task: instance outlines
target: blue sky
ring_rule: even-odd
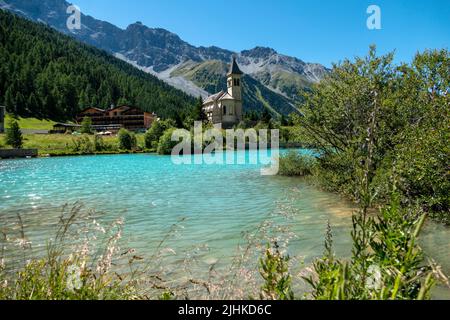
[[[345,58],[363,55],[367,52],[370,44],[377,44],[380,53],[396,50],[396,61],[410,61],[416,52],[429,48],[450,48],[450,0],[320,0],[229,0],[72,0],[84,13],[109,22],[123,28],[134,22],[139,21],[150,27],[161,27],[178,34],[182,39],[196,46],[216,46],[236,51],[250,49],[256,46],[264,46],[271,47],[281,53],[297,57],[308,62],[318,62],[328,66]],[[366,22],[369,15],[365,12],[370,4],[378,5],[381,9],[382,17],[382,30],[368,30]]]

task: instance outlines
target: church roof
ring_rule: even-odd
[[[236,99],[232,96],[231,96],[228,92],[224,94],[217,100],[234,100]]]
[[[243,73],[240,69],[236,61],[236,57],[233,57],[233,58],[230,70],[228,74],[231,74],[242,75]]]
[[[216,101],[222,97],[225,93],[224,91],[220,91],[220,92],[210,96],[204,100],[204,104],[205,104]]]

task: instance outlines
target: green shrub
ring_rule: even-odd
[[[78,138],[74,139],[73,140],[73,145],[72,150],[79,153],[84,154],[91,154],[95,152],[95,146],[87,135],[85,135]]]
[[[262,287],[261,299],[270,300],[294,300],[294,294],[291,287],[291,277],[289,273],[289,256],[285,256],[279,251],[279,247],[277,243],[275,243],[272,249],[269,245],[265,252],[264,258],[260,259],[260,265],[259,270],[260,274],[264,280],[264,284]]]
[[[170,120],[165,120],[163,121],[157,121],[153,123],[151,127],[145,134],[144,141],[145,139],[145,148],[148,149],[156,149],[158,146],[159,141],[164,132],[170,128],[176,127],[174,121]]]
[[[84,117],[82,121],[81,126],[80,132],[83,134],[92,134],[93,130],[92,129],[92,119],[89,117]]]
[[[395,159],[396,165],[396,173],[399,177],[399,187],[405,199],[419,202],[432,216],[438,220],[450,225],[450,179],[448,167],[450,160],[449,131],[445,128],[446,124],[442,124],[439,129],[431,130],[426,128],[422,128],[414,131],[409,134],[404,142],[398,146],[398,152]]]
[[[392,203],[381,210],[379,217],[370,217],[362,212],[355,213],[353,217],[353,229],[352,233],[353,247],[353,255],[351,261],[340,260],[335,258],[332,248],[331,228],[327,232],[325,256],[314,263],[315,275],[307,280],[312,286],[313,290],[312,295],[315,300],[402,300],[430,299],[430,293],[435,283],[432,265],[425,265],[422,250],[417,244],[417,240],[426,216],[421,214],[414,209],[402,209],[399,204],[399,198],[395,197]]]
[[[280,157],[279,166],[279,175],[286,176],[307,176],[312,174],[314,168],[315,162],[314,158],[310,156],[301,155],[298,151],[294,151],[290,150],[285,156]]]
[[[325,189],[345,194],[358,201],[357,171],[361,161],[363,163],[370,152],[370,188],[373,195],[372,204],[385,204],[389,202],[390,196],[389,187],[394,176],[398,177],[397,186],[402,198],[402,203],[420,203],[423,209],[439,220],[450,223],[450,187],[448,175],[448,164],[450,160],[448,118],[449,107],[447,90],[450,85],[449,71],[450,65],[449,50],[430,50],[416,55],[411,64],[398,66],[393,63],[394,53],[378,57],[373,46],[366,58],[358,58],[353,61],[346,60],[333,68],[330,74],[305,96],[305,102],[302,108],[303,116],[297,118],[292,121],[304,129],[312,143],[323,155],[318,159],[317,172],[319,180]],[[371,138],[367,140],[367,132],[374,133]],[[370,150],[368,146],[372,141],[374,146]],[[281,136],[286,140],[285,131]]]
[[[92,154],[98,152],[109,151],[113,151],[114,148],[109,144],[105,143],[102,137],[96,134],[92,139],[92,141],[88,135],[84,135],[78,138],[72,139],[72,151],[77,153],[84,154]]]
[[[356,199],[355,192],[356,185],[355,184],[356,179],[355,177],[356,173],[354,168],[355,162],[350,153],[342,152],[329,152],[324,154],[317,159],[317,164],[315,173],[321,187],[326,190],[332,192],[338,192],[348,197],[353,200]]]
[[[172,135],[176,129],[175,128],[171,128],[171,129],[166,130],[159,140],[158,148],[157,150],[159,154],[164,155],[170,155],[172,151],[172,149],[180,142],[172,141]]]
[[[128,131],[128,130],[121,128],[118,134],[119,142],[119,149],[124,150],[132,150],[136,148],[137,146],[137,142],[135,134]]]
[[[95,135],[94,138],[94,147],[95,151],[104,151],[108,149],[107,145],[105,143],[100,135]]]

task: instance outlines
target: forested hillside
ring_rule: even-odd
[[[105,52],[80,43],[44,25],[31,22],[0,10],[0,104],[7,106],[9,112],[25,117],[30,116],[55,120],[69,120],[80,110],[88,106],[106,108],[111,105],[131,104],[165,117],[189,108],[193,103],[193,98],[159,80],[155,77],[137,69],[125,62],[111,56]]]

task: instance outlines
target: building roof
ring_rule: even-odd
[[[79,112],[82,113],[83,113],[87,111],[88,110],[93,109],[100,112],[106,112],[104,111],[106,110],[95,107],[88,107]]]
[[[218,100],[222,101],[223,100],[234,100],[236,99],[232,96],[227,92],[228,93],[223,94]]]
[[[236,61],[236,57],[233,56],[233,57],[229,73],[228,73],[229,75],[233,74],[238,75],[242,75],[243,73],[240,69]]]
[[[116,110],[121,109],[129,110],[133,108],[134,107],[130,107],[125,105],[121,105],[121,106],[112,107],[112,108],[105,110],[109,112]]]
[[[72,128],[76,127],[78,128],[82,126],[77,124],[63,123],[55,123],[53,127],[55,128],[58,127]]]
[[[225,93],[224,91],[220,91],[220,92],[210,96],[209,97],[205,99],[204,104],[208,104],[209,103],[214,102],[220,99]]]

